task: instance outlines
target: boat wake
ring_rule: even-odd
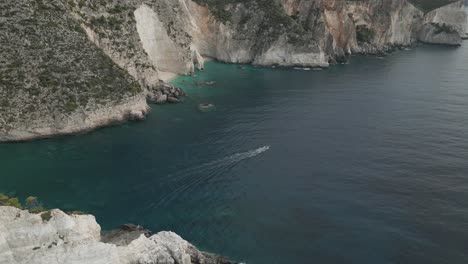
[[[271,146],[264,146],[249,151],[238,153],[219,159],[188,168],[167,176],[169,184],[167,193],[158,201],[153,201],[144,206],[145,210],[151,209],[166,205],[180,196],[196,188],[204,185],[216,179],[221,178],[219,176],[225,173],[240,162],[257,156],[269,150]],[[160,178],[155,178],[155,182],[145,182],[144,186],[136,187],[141,191],[147,188],[152,188]]]
[[[241,161],[245,159],[254,157],[270,149],[270,146],[264,146],[257,149],[248,151],[249,152],[238,153],[230,156],[226,158],[215,161],[215,163],[218,162],[222,163],[220,164],[227,163],[236,162]]]

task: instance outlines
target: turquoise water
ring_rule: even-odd
[[[184,104],[156,106],[147,121],[102,129],[89,134],[17,144],[0,144],[0,192],[13,193],[23,198],[29,195],[39,196],[45,204],[67,210],[81,210],[95,214],[105,230],[127,222],[137,223],[154,230],[172,230],[206,250],[230,256],[235,259],[255,264],[278,263],[468,263],[468,44],[458,49],[423,45],[413,50],[397,52],[383,59],[372,57],[352,57],[350,65],[338,65],[323,71],[307,71],[253,68],[249,66],[243,71],[236,66],[210,62],[198,78],[184,77],[175,82],[185,86],[190,96]],[[199,103],[214,103],[217,111],[201,114],[196,108]],[[215,80],[215,86],[191,86],[181,80],[192,81]]]

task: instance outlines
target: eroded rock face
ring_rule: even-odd
[[[52,210],[50,219],[43,219],[40,214],[34,214],[11,207],[0,207],[0,263],[17,264],[107,264],[111,263],[118,264],[133,264],[137,263],[152,264],[227,264],[234,263],[222,257],[212,254],[201,252],[192,245],[173,232],[161,232],[150,236],[147,230],[136,228],[132,229],[124,228],[118,232],[114,232],[111,237],[101,237],[101,229],[92,215],[68,215],[59,210]]]
[[[184,61],[184,57],[179,55],[184,52],[183,47],[175,46],[166,29],[155,11],[146,4],[143,4],[135,10],[134,14],[135,14],[137,30],[144,49],[152,63],[157,66],[161,71],[178,73],[179,74],[184,74],[194,70],[192,61]]]
[[[191,74],[196,68],[203,69],[204,56],[231,63],[251,63],[259,65],[322,67],[346,60],[347,55],[354,53],[378,54],[389,51],[395,47],[412,45],[417,41],[440,44],[459,45],[466,29],[466,14],[461,0],[430,11],[425,7],[412,5],[424,1],[416,0],[234,0],[214,3],[210,0],[125,0],[104,1],[84,0],[18,0],[0,2],[0,126],[0,141],[16,141],[84,131],[128,119],[143,119],[148,110],[145,98],[158,103],[181,101],[180,94],[157,92],[150,88],[159,85],[160,81],[176,74]]]
[[[327,66],[331,63],[340,62],[349,53],[380,53],[389,51],[395,47],[412,45],[419,40],[430,43],[454,45],[454,40],[462,34],[461,28],[466,24],[466,14],[462,8],[463,2],[447,0],[447,3],[455,2],[427,13],[424,7],[413,5],[415,1],[401,0],[361,0],[355,1],[333,0],[315,0],[231,1],[227,4],[211,5],[207,0],[181,0],[186,18],[187,31],[192,38],[191,46],[202,54],[222,61],[234,63],[251,63],[261,65],[304,66]],[[456,29],[449,35],[426,29],[434,24],[443,26],[445,22]]]
[[[459,1],[452,4],[439,8],[428,13],[424,18],[424,23],[419,34],[418,39],[423,42],[437,44],[460,45],[465,32],[466,32],[466,27],[467,15],[465,11],[465,7],[463,1]]]
[[[67,10],[67,6],[61,1],[45,1],[19,0],[17,1],[1,1],[0,6],[0,96],[0,141],[16,141],[79,132],[122,120],[131,112],[146,113],[148,107],[144,99],[143,88],[126,72],[117,66],[105,55],[103,51],[90,42],[80,25]]]

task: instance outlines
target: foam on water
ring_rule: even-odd
[[[168,176],[172,180],[173,189],[164,196],[158,201],[153,201],[149,202],[145,209],[164,206],[171,202],[183,193],[207,183],[211,179],[219,175],[224,173],[240,162],[247,159],[255,157],[269,150],[271,146],[263,146],[261,147],[244,152],[238,153],[216,160],[182,170]],[[151,184],[155,184],[155,182],[146,182],[138,187],[137,187],[140,191],[145,188],[151,188]]]

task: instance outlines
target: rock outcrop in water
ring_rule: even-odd
[[[119,230],[101,236],[101,229],[92,215],[68,215],[59,210],[53,210],[48,214],[34,214],[12,207],[0,206],[0,263],[11,264],[67,264],[71,263],[96,264],[190,264],[229,264],[234,263],[218,255],[202,252],[173,232],[160,232],[153,235],[148,231],[132,225],[125,225]]]
[[[418,41],[441,44],[459,45],[466,28],[466,14],[463,8],[463,1],[441,0],[436,3],[419,0],[264,0],[122,0],[106,1],[84,0],[15,0],[0,3],[0,132],[0,141],[15,141],[74,133],[132,118],[142,119],[149,109],[146,98],[156,102],[178,102],[180,98],[157,92],[153,89],[163,79],[176,74],[189,74],[196,69],[203,69],[203,55],[231,63],[311,67],[323,67],[346,60],[346,56],[353,53],[382,53],[399,46],[408,46]]]

